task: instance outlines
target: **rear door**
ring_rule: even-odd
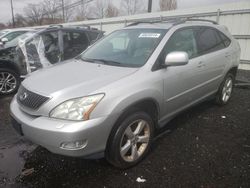
[[[204,95],[211,93],[216,92],[221,81],[222,81],[225,68],[225,67],[228,63],[228,57],[230,54],[229,55],[226,49],[225,51],[226,45],[225,43],[219,34],[219,31],[214,28],[208,27],[200,27],[198,34],[196,36],[197,43],[198,49],[198,54],[203,57],[203,60],[201,64],[201,69],[203,69],[203,73],[201,77],[199,78],[202,80],[203,84],[202,88],[203,94]]]

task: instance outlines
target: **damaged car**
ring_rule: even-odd
[[[94,28],[87,26],[72,26],[64,27],[60,25],[58,26],[51,26],[47,28],[34,32],[30,32],[25,35],[19,37],[11,42],[7,42],[0,50],[0,95],[4,95],[14,93],[16,92],[20,84],[21,80],[31,73],[41,68],[44,68],[63,61],[74,58],[84,51],[85,49],[103,36],[103,32]]]

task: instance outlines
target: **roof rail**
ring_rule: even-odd
[[[169,19],[164,19],[158,20],[144,21],[140,21],[132,23],[126,26],[127,27],[133,26],[141,24],[149,24],[160,23],[164,22],[168,23],[169,22],[174,22],[172,23],[177,22],[181,21],[180,20],[179,18],[171,18]]]
[[[182,18],[173,18],[169,19],[158,20],[146,21],[140,21],[132,23],[126,26],[127,27],[133,26],[141,24],[147,24],[160,23],[167,22],[165,23],[172,22],[174,26],[175,25],[176,25],[184,23],[188,21],[194,21],[209,22],[217,25],[218,23],[216,21],[204,19],[188,18],[180,19]]]
[[[49,28],[63,28],[63,25],[57,24],[59,25],[53,24],[55,25],[49,25]]]
[[[82,25],[77,25],[76,28],[81,28],[86,27],[84,28],[90,29],[91,27],[90,26],[85,24],[80,24]]]
[[[139,22],[134,22],[126,26],[127,27],[133,26],[141,24],[152,24],[157,22],[149,21],[137,21]],[[159,21],[158,20],[158,22],[159,22]]]
[[[185,22],[188,21],[195,21],[208,22],[212,23],[216,25],[218,25],[218,23],[216,21],[204,19],[191,18],[187,18],[185,21]]]

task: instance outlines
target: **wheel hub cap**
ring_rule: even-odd
[[[228,78],[225,82],[222,92],[222,100],[223,102],[227,102],[230,98],[232,93],[233,86],[233,82],[231,78]]]
[[[1,93],[5,94],[10,93],[15,90],[17,82],[15,76],[8,72],[1,72],[0,75],[0,93]]]
[[[137,120],[130,124],[126,129],[122,137],[120,145],[120,152],[121,156],[124,160],[128,162],[132,162],[136,160],[144,153],[148,146],[150,135],[150,130],[149,125],[146,121],[142,120]]]

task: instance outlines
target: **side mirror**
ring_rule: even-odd
[[[4,45],[7,41],[8,43],[8,38],[2,38],[1,41]]]
[[[165,65],[168,66],[179,66],[186,65],[188,63],[189,59],[188,54],[186,52],[180,51],[174,51],[176,52],[172,52],[167,55],[165,59]]]

